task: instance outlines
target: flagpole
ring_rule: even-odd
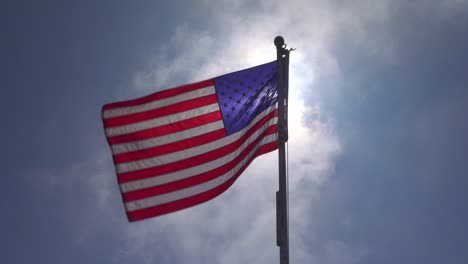
[[[288,211],[286,169],[286,161],[285,144],[287,140],[285,100],[285,88],[287,87],[285,77],[285,71],[286,70],[285,60],[289,55],[289,51],[285,48],[286,46],[283,37],[278,36],[273,40],[277,50],[278,82],[278,113],[279,145],[278,149],[279,167],[279,191],[276,192],[277,214],[277,244],[280,248],[280,264],[289,264],[289,245],[288,222]]]

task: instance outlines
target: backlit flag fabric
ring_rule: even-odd
[[[276,61],[204,81],[162,91],[137,99],[108,104],[103,107],[102,114],[105,134],[111,149],[119,184],[129,221],[135,221],[176,211],[208,201],[225,191],[239,176],[255,157],[277,149],[278,145],[277,124],[277,90],[278,85]]]

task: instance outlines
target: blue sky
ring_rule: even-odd
[[[362,264],[373,263],[468,263],[467,192],[468,126],[466,116],[468,100],[468,2],[453,0],[429,1],[304,1],[223,1],[11,1],[2,7],[2,112],[5,120],[1,130],[3,179],[0,256],[8,263],[278,263],[275,229],[275,193],[277,189],[276,152],[258,158],[228,191],[208,203],[172,214],[131,224],[127,222],[120,196],[109,149],[105,140],[100,118],[101,105],[114,101],[133,98],[159,90],[205,79],[276,59],[273,37],[282,35],[289,46],[297,49],[291,55],[289,168],[290,174],[290,263]]]

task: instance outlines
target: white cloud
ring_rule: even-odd
[[[314,255],[304,245],[302,233],[314,238],[312,210],[320,201],[319,188],[333,173],[335,159],[343,149],[335,133],[335,121],[332,113],[324,112],[320,98],[324,88],[316,83],[317,78],[340,79],[342,70],[336,54],[337,44],[359,47],[385,63],[398,63],[398,48],[389,22],[398,11],[398,5],[391,1],[320,1],[294,0],[287,2],[261,1],[252,6],[251,1],[226,1],[208,2],[201,8],[210,19],[211,30],[198,29],[194,24],[185,23],[177,26],[173,38],[156,53],[145,68],[134,76],[134,86],[140,90],[147,92],[201,80],[275,59],[274,36],[283,34],[288,45],[297,49],[291,56],[289,143],[291,259],[295,262],[309,263],[314,260],[326,263],[356,263],[366,254],[362,249],[353,248],[342,241],[327,242],[323,254]],[[187,210],[129,226],[126,230],[128,240],[126,254],[142,256],[149,260],[167,252],[175,251],[178,258],[195,263],[207,262],[230,263],[269,263],[277,261],[278,250],[275,245],[275,193],[277,189],[277,152],[259,157],[227,192],[210,202]],[[337,91],[325,93],[340,96],[340,87],[325,87]],[[453,8],[455,1],[445,1],[446,10]],[[305,97],[317,100],[305,102]],[[164,238],[164,246],[159,242]]]
[[[325,112],[321,99],[324,87],[317,83],[319,78],[340,79],[342,67],[334,49],[338,41],[346,41],[346,45],[361,47],[388,64],[398,62],[398,49],[387,21],[398,11],[393,1],[322,1],[294,0],[286,2],[264,0],[257,3],[255,9],[250,9],[250,1],[225,0],[214,3],[208,0],[201,10],[210,13],[212,30],[200,29],[194,24],[184,23],[176,25],[173,37],[153,54],[141,71],[135,74],[133,86],[139,94],[201,80],[275,59],[273,39],[276,35],[283,35],[290,47],[298,48],[291,57],[289,141],[290,237],[292,263],[356,263],[368,254],[367,250],[349,245],[342,241],[322,241],[324,246],[321,252],[311,251],[306,241],[317,239],[314,227],[314,208],[320,204],[320,187],[332,176],[336,158],[343,150],[342,143],[335,133],[335,118],[332,113]],[[73,194],[73,206],[77,213],[72,221],[77,222],[73,231],[79,243],[84,243],[100,233],[98,229],[113,229],[121,245],[116,260],[127,259],[134,262],[159,263],[273,263],[278,261],[276,242],[275,194],[277,187],[277,152],[258,157],[231,188],[219,197],[205,204],[172,214],[132,224],[127,223],[123,210],[109,150],[100,150],[86,161],[61,170],[36,174],[30,177],[43,177],[51,194],[60,187],[64,195]],[[435,8],[422,5],[421,11],[445,21],[454,21],[467,18],[456,14],[466,6],[466,1],[439,1]],[[337,90],[332,95],[340,96],[340,87],[325,87]],[[345,225],[352,225],[348,218]]]
[[[313,85],[315,75],[338,71],[336,62],[327,47],[334,28],[329,8],[323,9],[327,2],[317,2],[314,7],[303,3],[289,3],[285,9],[280,9],[278,4],[262,3],[265,7],[264,12],[247,14],[247,20],[237,14],[245,14],[245,3],[226,1],[217,4],[209,3],[213,10],[225,10],[217,14],[213,23],[220,29],[209,32],[201,31],[187,24],[178,27],[170,41],[152,61],[157,62],[135,75],[136,87],[145,89],[157,87],[169,87],[208,78],[273,60],[276,56],[273,38],[281,32],[286,32],[285,39],[290,46],[299,48],[292,54],[291,61],[289,140],[289,163],[291,260],[306,260],[311,257],[300,241],[302,233],[310,233],[311,218],[308,214],[314,203],[318,201],[317,189],[327,178],[333,170],[334,159],[340,153],[340,144],[334,133],[332,118],[324,119],[318,118],[306,125],[301,117],[312,108],[317,116],[325,115],[320,108],[320,102],[303,102],[303,96]],[[167,242],[177,248],[178,255],[194,263],[210,262],[225,263],[270,263],[277,262],[275,193],[278,189],[277,156],[275,152],[256,159],[249,168],[226,193],[206,204],[177,213],[144,222],[137,228],[128,228],[129,241],[137,239],[146,245],[135,246],[130,242],[129,246],[143,255],[152,252],[143,249],[157,246],[157,237],[165,237],[171,241]],[[328,11],[318,16],[304,15],[315,7]],[[181,52],[170,58],[165,56],[169,48]],[[230,32],[222,33],[227,27]],[[184,76],[182,80],[174,76]],[[319,30],[311,32],[314,27]]]

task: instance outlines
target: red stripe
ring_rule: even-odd
[[[140,122],[165,116],[178,113],[200,107],[212,104],[217,103],[217,95],[209,95],[177,103],[163,107],[143,112],[111,118],[103,119],[104,127],[106,128],[126,125],[128,124]]]
[[[219,139],[225,137],[226,133],[224,128],[218,130],[207,133],[202,135],[191,137],[187,139],[175,142],[146,149],[114,155],[114,160],[115,164],[127,162],[167,154],[172,152],[179,151],[211,142],[211,141]]]
[[[222,116],[220,111],[214,112],[199,116],[177,122],[153,128],[132,133],[110,137],[108,137],[108,141],[110,145],[116,144],[125,143],[147,139],[151,138],[165,135],[173,133],[192,128],[216,121],[222,120]]]
[[[238,173],[237,173],[230,179],[224,183],[210,190],[200,194],[168,203],[144,209],[131,212],[127,212],[127,216],[130,221],[136,221],[169,213],[190,207],[197,205],[212,199],[216,197],[222,193],[230,187],[245,169],[253,160],[256,157],[274,150],[278,147],[278,142],[273,142],[263,146],[257,151],[256,155],[249,160],[242,168]]]
[[[169,183],[161,185],[138,190],[129,192],[122,194],[125,202],[131,201],[174,191],[190,187],[201,183],[206,182],[226,173],[232,169],[248,155],[258,144],[264,137],[263,135],[247,146],[239,155],[229,162],[219,167],[207,172],[192,176],[192,177]],[[252,155],[255,156],[259,149]]]
[[[190,158],[183,160],[171,163],[153,167],[137,171],[127,172],[128,173],[117,174],[119,183],[123,183],[127,182],[166,174],[200,165],[211,161],[218,158],[226,155],[237,149],[244,141],[236,141],[236,142],[213,151]],[[271,126],[265,131],[266,135],[273,134],[277,132],[277,126]]]
[[[183,160],[171,163],[153,167],[136,171],[129,172],[118,174],[118,178],[120,183],[156,176],[188,168],[202,164],[226,155],[237,149],[244,141],[264,124],[270,119],[277,115],[277,110],[275,110],[257,123],[238,140],[228,145],[222,147],[213,151]],[[265,132],[273,133],[277,133],[277,126],[272,124]]]
[[[210,80],[203,81],[174,88],[169,89],[157,92],[140,98],[118,102],[108,104],[104,105],[102,111],[117,108],[123,107],[134,106],[141,104],[148,103],[153,101],[162,99],[180,94],[191,91],[210,86],[214,86],[214,82],[211,78]]]

